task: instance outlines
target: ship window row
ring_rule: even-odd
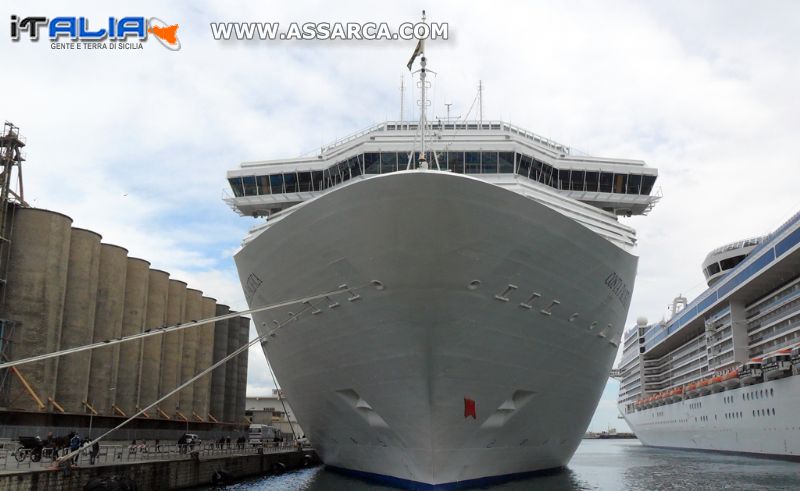
[[[426,152],[426,158],[431,168],[436,168],[437,162],[440,169],[462,174],[517,174],[559,190],[644,195],[651,194],[657,176],[648,175],[564,169],[559,169],[530,156],[514,152],[480,151],[458,152]],[[324,190],[361,175],[385,174],[417,167],[418,152],[375,152],[359,154],[320,171],[289,172],[267,175],[249,176],[229,178],[229,182],[235,197],[319,191]]]
[[[740,411],[737,412],[725,413],[725,418],[728,419],[738,419],[742,418],[742,412]]]
[[[765,349],[788,343],[798,337],[798,330],[800,330],[800,319],[797,314],[780,322],[749,337],[749,343],[752,352],[759,351],[757,355],[751,356],[757,356],[765,352]],[[755,345],[767,340],[771,343],[765,343],[757,347]]]
[[[800,292],[798,292],[797,298],[791,299],[784,304],[776,308],[756,321],[748,324],[748,333],[753,334],[763,326],[767,326],[772,322],[782,317],[798,312],[800,309]]]
[[[765,409],[753,410],[753,416],[756,417],[775,415],[775,409],[773,408],[769,408]]]
[[[749,392],[742,394],[742,400],[757,400],[769,397],[774,397],[774,388],[767,389],[769,390],[762,389]]]
[[[800,276],[789,282],[786,287],[779,288],[774,294],[770,295],[747,307],[746,313],[748,317],[748,321],[754,320],[757,316],[765,314],[776,305],[783,302],[788,299],[795,298],[800,294]]]
[[[705,268],[706,276],[710,277],[722,271],[726,271],[733,268],[738,265],[741,261],[745,259],[746,255],[742,255],[734,256],[729,258],[723,259],[721,261],[710,264],[709,266]]]

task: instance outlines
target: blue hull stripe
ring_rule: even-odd
[[[362,471],[348,469],[332,466],[326,466],[326,468],[338,473],[372,481],[392,487],[403,489],[433,491],[459,489],[482,486],[501,483],[527,477],[550,475],[562,472],[563,468],[558,468],[486,477],[442,484],[433,484],[423,483],[396,477]]]

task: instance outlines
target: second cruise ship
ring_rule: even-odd
[[[653,446],[742,453],[800,459],[800,426],[796,417],[800,396],[800,216],[799,212],[771,234],[727,244],[710,252],[701,266],[710,288],[689,304],[682,295],[674,299],[671,319],[649,325],[644,317],[624,334],[624,354],[614,374],[620,381],[619,411],[643,444]]]

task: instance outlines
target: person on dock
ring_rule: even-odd
[[[76,452],[81,446],[81,438],[75,432],[69,442],[69,448],[70,452]],[[80,453],[76,453],[72,458],[73,465],[78,465],[79,457]]]
[[[96,459],[100,451],[99,441],[95,440],[92,443],[90,453],[90,465],[95,465]]]

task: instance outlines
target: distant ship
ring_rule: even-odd
[[[797,408],[800,401],[800,216],[800,212],[771,234],[726,245],[709,253],[702,265],[709,288],[690,304],[683,296],[675,299],[670,320],[649,325],[644,317],[625,334],[623,355],[614,375],[620,380],[619,407],[621,414],[643,444],[650,446],[742,453],[782,457],[800,457],[800,423],[797,419]]]
[[[419,122],[386,121],[336,142],[307,157],[245,163],[227,173],[234,195],[227,201],[242,215],[268,218],[250,232],[234,259],[251,309],[345,285],[367,287],[346,296],[253,315],[261,336],[290,320],[263,343],[263,349],[300,424],[326,465],[411,488],[434,488],[451,483],[472,483],[564,466],[579,445],[601,395],[619,345],[636,273],[635,230],[618,222],[618,217],[645,214],[659,198],[651,194],[658,172],[640,161],[578,156],[566,146],[501,121],[427,121],[424,109]],[[425,54],[420,77],[424,88]]]

